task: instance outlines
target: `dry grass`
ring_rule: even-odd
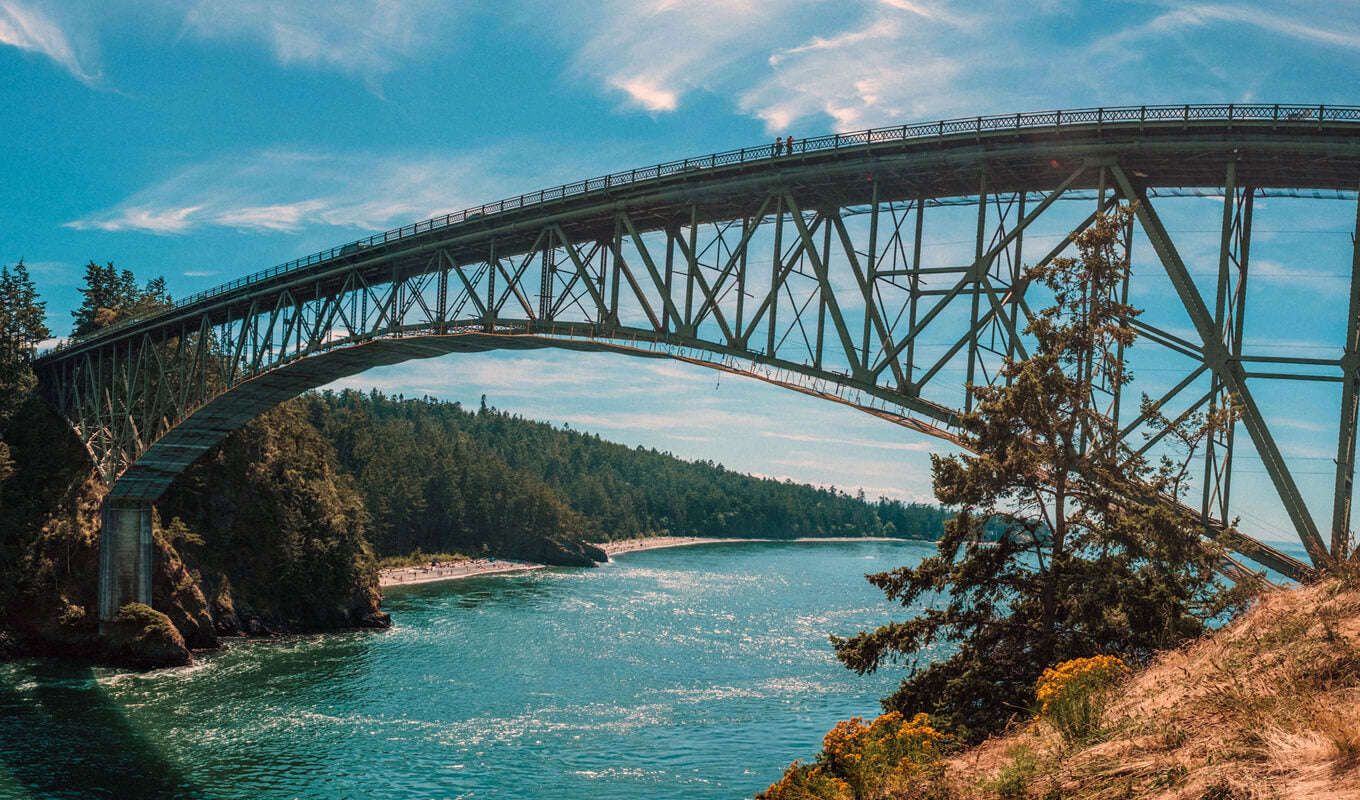
[[[1247,614],[1222,630],[1164,655],[1120,686],[1102,721],[1105,733],[1086,746],[1071,747],[1044,726],[1018,725],[1003,735],[950,759],[949,771],[961,798],[984,800],[1009,797],[1086,800],[1335,800],[1360,798],[1360,588],[1355,581],[1332,581],[1306,587],[1276,590],[1262,597]]]

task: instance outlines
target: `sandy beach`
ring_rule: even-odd
[[[593,543],[611,556],[621,553],[681,546],[715,543],[720,542],[756,541],[752,539],[732,539],[716,538],[663,536],[638,539],[631,539],[597,543]]]
[[[379,571],[379,586],[383,588],[393,586],[411,585],[470,577],[480,575],[541,569],[544,565],[532,562],[482,558],[458,562],[443,562],[434,566],[385,569]]]
[[[481,558],[457,562],[445,562],[431,566],[385,569],[380,571],[379,584],[380,588],[428,583],[499,573],[524,571],[545,568],[541,563],[497,559]],[[661,536],[594,543],[612,557],[617,554],[664,548],[715,543],[797,541],[813,542],[822,541],[873,541],[882,537],[808,537],[795,539],[719,538]]]
[[[380,570],[379,587],[384,588],[394,586],[412,585],[499,573],[524,571],[545,568],[541,563],[496,559],[482,558],[456,562],[445,562],[435,565]],[[691,537],[651,537],[649,538],[593,543],[610,555],[626,552],[726,541],[753,541]]]

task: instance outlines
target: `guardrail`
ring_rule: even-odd
[[[811,137],[795,142],[793,154],[771,144],[726,151],[583,180],[482,205],[404,226],[277,265],[177,301],[172,308],[139,318],[131,318],[66,343],[57,350],[80,345],[193,304],[296,270],[422,233],[508,211],[606,189],[629,186],[666,177],[723,166],[860,147],[887,142],[922,140],[1007,131],[1050,130],[1128,123],[1257,122],[1313,123],[1360,122],[1360,106],[1304,105],[1185,105],[1168,106],[1131,106],[1057,110],[951,119]]]

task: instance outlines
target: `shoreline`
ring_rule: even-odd
[[[495,574],[528,571],[546,568],[545,563],[483,558],[466,561],[419,567],[392,568],[379,570],[379,588],[407,586]],[[685,537],[657,536],[638,539],[630,539],[591,544],[603,550],[613,560],[613,555],[657,549],[717,543],[756,542],[801,542],[918,541],[893,537],[803,537],[792,539]]]
[[[445,562],[435,566],[392,568],[379,570],[379,588],[386,588],[394,586],[406,586],[500,573],[527,571],[545,568],[545,564],[508,560],[479,558],[455,563]]]

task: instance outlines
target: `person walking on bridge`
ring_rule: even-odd
[[[794,149],[794,139],[791,135],[787,137],[786,144],[786,151],[789,156],[793,155]]]
[[[777,136],[772,146],[772,156],[778,156],[781,152],[782,138]]]

